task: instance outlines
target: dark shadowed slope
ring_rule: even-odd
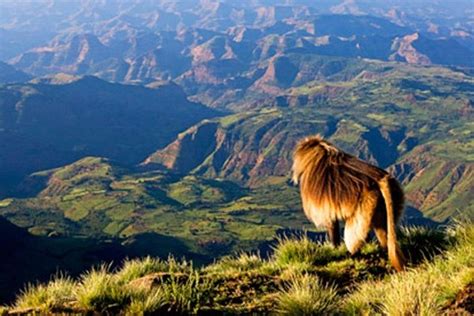
[[[13,83],[21,83],[27,81],[31,79],[31,76],[23,72],[16,69],[12,66],[3,62],[0,61],[0,84]]]
[[[22,84],[0,86],[0,145],[2,149],[0,155],[1,177],[14,178],[34,171],[58,166],[88,155],[97,155],[112,158],[121,163],[131,164],[138,163],[158,147],[162,147],[171,140],[181,131],[204,118],[215,116],[215,112],[202,105],[190,102],[178,86],[170,84],[151,89],[143,87],[108,83],[94,77],[85,77],[65,84]]]

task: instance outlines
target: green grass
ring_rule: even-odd
[[[280,268],[271,260],[262,259],[259,254],[254,254],[242,253],[235,256],[231,256],[223,257],[213,264],[208,266],[203,269],[206,273],[218,275],[221,274],[238,275],[238,274],[250,272],[255,273],[263,273],[272,275],[278,272]]]
[[[303,265],[311,266],[316,265],[321,265],[333,260],[341,258],[346,255],[346,251],[344,247],[335,248],[331,245],[329,243],[319,244],[312,241],[305,235],[297,239],[290,239],[285,237],[280,239],[278,244],[275,249],[274,254],[274,260],[276,264],[280,266]]]
[[[149,256],[139,259],[125,260],[120,270],[116,272],[117,282],[121,284],[126,284],[134,280],[149,274],[161,272],[171,273],[182,272],[188,272],[193,268],[188,262],[184,261],[179,262],[172,257],[165,261],[158,258],[153,258]]]
[[[146,291],[144,291],[140,294],[132,298],[130,304],[127,309],[125,313],[132,315],[148,315],[165,309],[168,299],[164,290],[159,288]]]
[[[15,308],[22,309],[27,309],[32,307],[44,313],[52,312],[56,308],[63,308],[74,299],[74,291],[77,285],[70,277],[59,275],[54,277],[51,281],[46,284],[37,284],[39,285],[29,284],[20,294],[15,303]]]
[[[205,279],[203,279],[198,271],[192,271],[188,276],[188,278],[184,281],[179,280],[174,276],[172,276],[170,282],[163,287],[167,293],[169,301],[172,303],[172,310],[179,313],[196,313],[208,300],[210,298],[209,293],[211,289],[211,285],[209,281]]]
[[[101,266],[100,268],[92,270],[83,275],[75,292],[76,299],[79,306],[87,310],[95,310],[102,311],[113,305],[120,304],[124,304],[126,301],[126,296],[123,289],[115,280],[112,275],[108,273],[108,268],[105,266]]]
[[[409,258],[410,262],[415,263],[420,262],[426,259],[429,259],[447,249],[453,241],[453,238],[440,230],[429,229],[425,227],[410,226],[406,226],[401,228],[399,239],[401,246],[404,250],[404,252]]]
[[[337,293],[336,288],[322,284],[320,280],[317,277],[307,274],[301,275],[293,275],[286,286],[277,294],[276,299],[277,306],[276,310],[278,314],[285,315],[300,315],[304,316],[311,315],[320,315],[335,314],[340,306],[340,298]]]
[[[283,238],[275,248],[272,256],[264,258],[257,254],[244,253],[223,258],[208,266],[193,268],[190,263],[173,259],[163,260],[149,257],[125,261],[119,269],[111,270],[106,266],[100,266],[84,274],[77,280],[59,276],[46,283],[28,287],[18,295],[15,305],[8,310],[28,310],[46,313],[65,311],[74,312],[123,313],[142,315],[153,313],[176,313],[180,314],[213,313],[273,313],[291,315],[331,315],[335,314],[360,315],[437,315],[442,313],[459,291],[474,282],[474,224],[459,224],[443,231],[417,228],[403,228],[400,238],[403,250],[410,253],[410,266],[406,272],[394,273],[387,263],[386,254],[373,242],[366,244],[359,255],[349,257],[343,248],[334,249],[327,244],[315,243],[305,236],[295,239]]]
[[[161,272],[165,271],[167,267],[166,263],[159,259],[147,256],[146,258],[140,259],[126,260],[123,264],[122,268],[116,273],[118,279],[117,281],[122,284],[126,284],[133,280],[137,279],[151,273]]]
[[[461,289],[474,282],[474,225],[461,225],[453,232],[456,243],[454,247],[443,255],[438,256],[432,261],[425,262],[420,266],[403,273],[393,275],[381,281],[374,281],[361,284],[356,291],[346,298],[345,309],[348,314],[373,314],[380,313],[390,315],[438,315],[442,313],[443,309],[455,296]]]

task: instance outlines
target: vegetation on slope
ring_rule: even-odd
[[[225,313],[260,312],[275,312],[291,315],[343,314],[434,315],[450,310],[458,293],[474,283],[474,226],[470,224],[460,224],[443,231],[435,231],[419,228],[403,229],[402,244],[410,259],[411,266],[406,272],[393,274],[383,252],[372,242],[366,245],[358,256],[350,257],[341,249],[335,249],[325,244],[317,244],[304,237],[297,239],[282,239],[269,259],[265,259],[256,254],[242,254],[221,259],[208,266],[196,268],[191,263],[170,258],[166,260],[148,258],[126,261],[121,268],[112,271],[105,265],[85,273],[78,280],[61,275],[55,277],[48,283],[28,286],[17,298],[13,306],[5,308],[11,312],[102,312],[144,314],[171,312],[186,314],[212,312]],[[457,311],[472,312],[472,306],[456,304]]]
[[[288,60],[301,70],[291,88],[281,90],[276,94],[251,92],[232,103],[232,108],[239,113],[220,118],[203,121],[184,132],[173,142],[149,156],[144,163],[149,166],[160,165],[173,172],[194,174],[213,178],[217,177],[235,181],[241,185],[254,187],[278,180],[283,182],[287,179],[292,162],[291,155],[297,141],[307,135],[320,133],[340,147],[355,155],[392,171],[406,187],[407,199],[412,206],[420,210],[430,218],[442,222],[461,214],[474,215],[472,200],[473,156],[473,121],[474,84],[473,77],[450,69],[438,67],[424,67],[402,64],[325,57],[307,54],[288,54]],[[274,86],[272,79],[266,85]]]

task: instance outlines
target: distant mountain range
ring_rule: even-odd
[[[318,6],[306,1],[295,1],[290,5],[252,1],[245,7],[235,2],[203,1],[150,1],[134,0],[116,6],[114,2],[72,2],[52,1],[44,5],[39,2],[22,4],[21,19],[14,10],[10,15],[9,3],[2,4],[5,13],[0,20],[0,37],[4,43],[0,58],[21,70],[35,76],[39,76],[61,72],[77,75],[92,75],[118,82],[147,82],[193,76],[198,80],[215,81],[224,78],[228,80],[241,73],[251,71],[260,62],[277,55],[284,55],[292,51],[302,51],[322,55],[394,60],[419,64],[437,64],[474,67],[474,36],[468,20],[462,20],[454,12],[452,16],[445,16],[446,11],[440,11],[439,26],[423,15],[415,7],[407,6],[406,12],[400,7],[381,4],[370,10],[358,1],[343,2],[329,1]],[[43,33],[43,44],[38,44],[38,40],[24,36],[25,42],[18,43],[16,35],[26,30]],[[442,6],[434,2],[433,7]],[[220,73],[211,72],[217,68]]]

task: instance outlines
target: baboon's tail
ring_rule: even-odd
[[[394,206],[394,200],[393,200],[391,183],[394,179],[387,175],[379,181],[379,185],[382,195],[384,199],[387,213],[387,239],[388,253],[389,259],[393,267],[398,271],[403,271],[405,264],[405,260],[402,252],[397,242],[396,229],[396,220]]]

